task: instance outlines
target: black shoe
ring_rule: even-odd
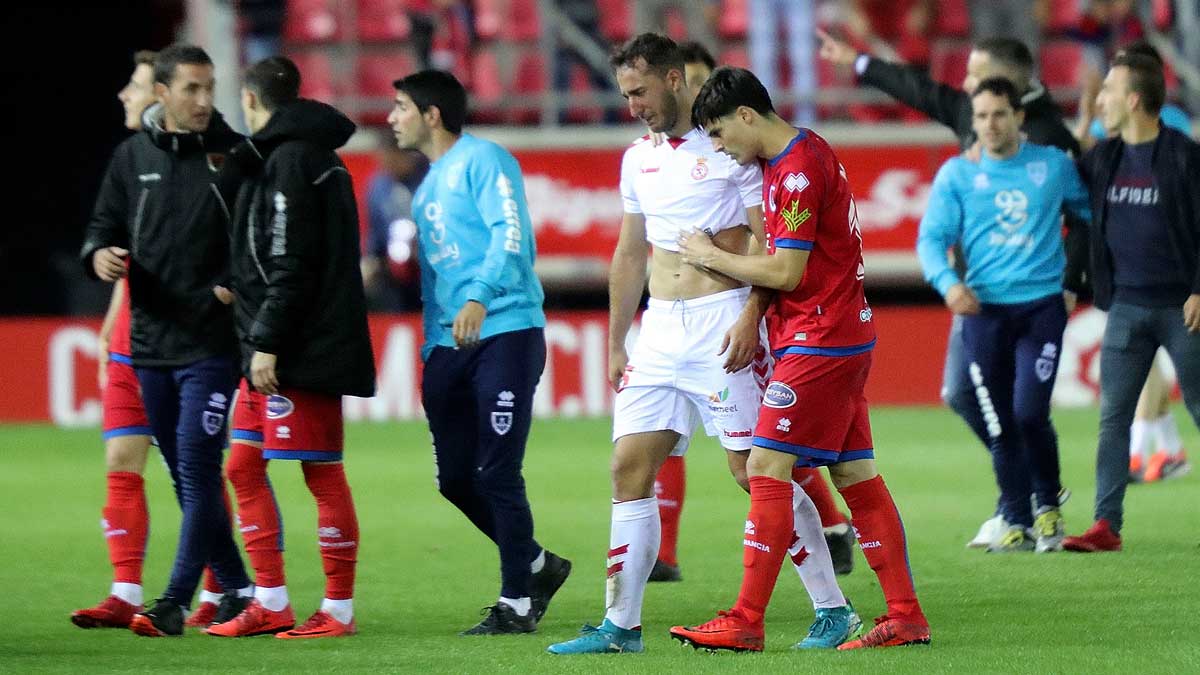
[[[251,597],[245,597],[239,596],[235,593],[225,593],[220,602],[211,625],[215,625],[227,622],[238,616],[250,603],[254,599]]]
[[[648,579],[649,582],[677,582],[682,580],[680,569],[678,565],[671,565],[666,563],[661,560],[656,560]]]
[[[530,582],[530,595],[532,606],[532,614],[536,622],[540,622],[547,610],[552,598],[568,577],[572,568],[571,562],[545,549],[545,562],[542,570],[532,575]]]
[[[166,597],[155,600],[149,608],[142,612],[135,615],[130,624],[130,629],[137,634],[146,637],[183,636],[184,623],[184,609],[173,598]]]
[[[459,634],[463,636],[533,633],[537,628],[537,621],[532,612],[524,616],[518,615],[515,610],[502,602],[483,609],[481,613],[486,616],[479,624]]]
[[[845,532],[841,533],[833,532],[828,529],[825,530],[824,534],[830,553],[833,568],[836,575],[849,575],[853,569],[855,537],[853,529],[847,522]]]

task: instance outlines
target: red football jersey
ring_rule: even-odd
[[[771,347],[775,353],[799,353],[841,356],[870,350],[876,337],[871,310],[864,296],[864,270],[861,235],[854,201],[844,169],[825,140],[810,130],[804,128],[780,155],[764,163],[764,199],[768,253],[773,255],[780,247],[811,251],[801,283],[791,292],[778,292],[766,315]]]
[[[131,356],[130,334],[131,322],[130,297],[127,280],[121,280],[117,282],[126,285],[109,340],[109,352],[125,356]]]

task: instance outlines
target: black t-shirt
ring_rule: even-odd
[[[1189,286],[1172,253],[1165,205],[1161,204],[1159,188],[1152,170],[1151,160],[1154,142],[1125,146],[1118,168],[1105,196],[1108,212],[1106,241],[1113,260],[1115,295],[1117,301],[1147,306],[1166,306],[1181,305],[1189,294]]]

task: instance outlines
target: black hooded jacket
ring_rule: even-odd
[[[81,261],[88,275],[95,277],[91,258],[98,249],[114,245],[129,250],[129,287],[132,314],[131,345],[134,365],[176,367],[214,356],[234,356],[236,348],[231,309],[217,300],[212,289],[227,280],[229,255],[223,207],[215,188],[216,174],[230,149],[243,139],[215,111],[207,129],[201,133],[171,133],[162,128],[162,106],[154,105],[143,116],[143,131],[133,135],[117,146],[106,172],[81,251]]]
[[[230,234],[235,314],[244,374],[249,379],[250,359],[256,351],[277,355],[276,374],[282,387],[293,387],[335,395],[372,396],[375,389],[375,371],[360,269],[359,222],[350,176],[335,150],[345,144],[355,130],[354,124],[337,110],[323,103],[301,99],[276,110],[266,125],[233,152],[221,174],[221,189],[234,213]]]

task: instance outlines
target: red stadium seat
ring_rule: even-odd
[[[536,123],[540,118],[541,103],[539,97],[547,91],[550,75],[540,53],[535,49],[529,49],[520,54],[517,61],[510,91],[514,94],[514,98],[530,101],[530,107],[511,108],[508,121],[523,124]]]
[[[597,0],[597,4],[600,14],[600,29],[605,38],[616,45],[629,39],[633,34],[631,7],[629,0]]]
[[[741,40],[746,38],[749,20],[748,15],[748,0],[723,0],[718,25],[718,33],[725,40]]]
[[[507,91],[495,51],[487,46],[476,50],[471,60],[472,78],[470,110],[474,121],[478,123],[496,123],[500,121],[499,106]]]
[[[535,41],[540,37],[541,25],[538,7],[538,0],[509,0],[507,18],[503,25],[504,37],[509,40],[521,42]]]
[[[1082,19],[1082,13],[1079,0],[1050,0],[1050,9],[1047,24],[1047,32],[1054,34],[1060,34],[1079,27]]]
[[[931,52],[930,74],[935,80],[954,87],[960,87],[966,74],[966,65],[971,49],[971,45],[960,40],[936,40],[933,45]]]
[[[505,23],[504,0],[474,0],[474,20],[476,36],[482,40],[492,40],[498,38]]]
[[[1040,76],[1043,83],[1050,89],[1078,87],[1081,81],[1082,69],[1084,63],[1082,46],[1074,41],[1065,40],[1046,43],[1042,46],[1040,56]]]
[[[411,31],[411,22],[408,16],[408,3],[404,0],[357,0],[357,36],[362,41],[393,41],[407,39]]]
[[[334,0],[288,0],[284,29],[284,36],[287,41],[301,43],[318,43],[338,40],[343,37],[344,29],[338,3]]]
[[[289,53],[289,57],[296,65],[301,75],[300,95],[305,98],[315,99],[331,104],[340,92],[332,65],[324,50],[320,49],[311,49],[306,51]]]
[[[965,37],[969,36],[971,29],[970,15],[966,0],[943,0],[937,4],[934,26],[935,35],[947,37]]]
[[[745,47],[740,45],[726,48],[718,55],[718,65],[725,66],[729,66],[745,68],[749,68],[749,60],[748,53]]]
[[[405,51],[388,50],[381,52],[360,54],[357,65],[357,87],[359,95],[367,97],[384,97],[391,99],[394,95],[393,81],[416,71],[415,59]]]

